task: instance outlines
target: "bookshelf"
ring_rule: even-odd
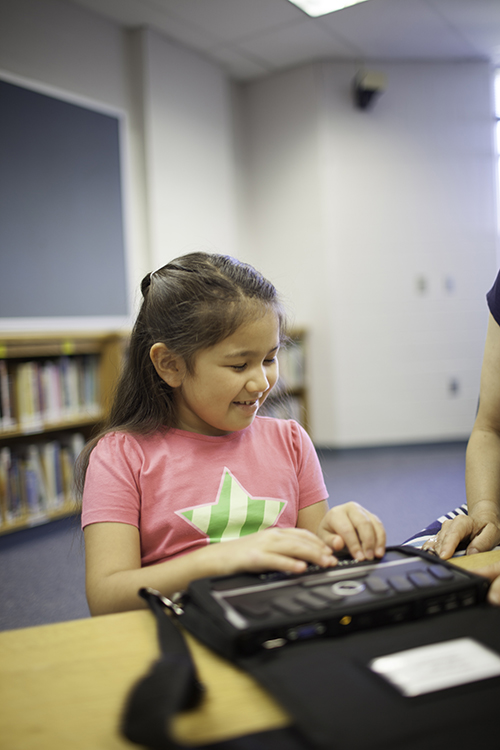
[[[307,391],[306,382],[306,348],[307,338],[306,331],[302,329],[289,331],[287,344],[281,348],[278,356],[280,373],[278,382],[260,413],[264,415],[285,419],[294,418],[309,432]]]
[[[69,333],[4,333],[0,332],[0,535],[74,514],[76,506],[72,491],[73,464],[84,444],[101,422],[111,401],[113,389],[120,371],[128,336],[117,332]]]

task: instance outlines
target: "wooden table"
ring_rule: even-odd
[[[158,653],[155,621],[150,611],[136,611],[0,633],[0,747],[11,750],[130,750],[133,746],[120,736],[118,729],[120,713],[131,685],[143,675]],[[179,740],[187,743],[200,744],[287,725],[290,719],[276,702],[248,676],[211,652],[193,638],[186,636],[207,692],[201,707],[177,716],[174,729]],[[453,563],[472,570],[500,559],[500,550],[473,556],[454,558]]]

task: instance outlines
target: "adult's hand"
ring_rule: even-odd
[[[500,520],[496,517],[488,519],[479,517],[461,515],[444,522],[440,531],[436,537],[425,544],[423,549],[433,552],[443,559],[450,559],[461,544],[466,544],[466,554],[473,554],[488,551],[500,543]]]

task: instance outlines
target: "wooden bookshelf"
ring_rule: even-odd
[[[88,438],[95,432],[109,407],[124,355],[128,335],[115,332],[95,332],[0,333],[0,535],[74,514],[76,507],[72,489],[72,476],[74,460]]]
[[[288,336],[287,346],[282,347],[278,355],[280,374],[278,382],[259,414],[287,419],[294,418],[309,432],[307,388],[306,383],[306,353],[307,335],[305,329],[291,330]]]

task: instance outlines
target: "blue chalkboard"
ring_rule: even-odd
[[[128,310],[123,225],[122,189],[120,161],[120,118],[5,81],[0,79],[0,318],[127,315]]]

